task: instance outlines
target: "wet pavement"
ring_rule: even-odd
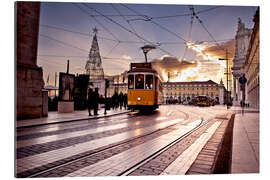
[[[225,106],[219,106],[203,108],[191,106],[171,105],[160,106],[158,111],[146,114],[134,112],[121,111],[110,116],[86,119],[85,112],[77,112],[76,115],[69,116],[64,113],[63,119],[58,122],[60,115],[53,115],[45,119],[40,119],[31,126],[32,119],[28,122],[16,123],[21,127],[17,129],[16,154],[16,171],[17,177],[27,177],[32,176],[36,177],[91,176],[142,175],[186,174],[194,162],[197,162],[199,154],[221,125],[223,121],[227,119],[228,113]],[[159,152],[180,137],[184,136],[201,123],[210,120],[207,124],[186,137],[178,143],[163,152]],[[147,162],[143,162],[150,157],[152,157]]]

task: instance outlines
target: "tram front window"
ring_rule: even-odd
[[[139,74],[135,75],[135,89],[144,89],[144,75],[142,74]]]
[[[134,89],[134,75],[129,75],[128,78],[128,89]]]
[[[153,75],[146,75],[145,89],[153,89]]]

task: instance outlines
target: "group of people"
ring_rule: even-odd
[[[94,115],[98,115],[98,105],[101,104],[105,104],[105,112],[111,108],[114,110],[118,108],[120,108],[121,111],[123,107],[124,108],[127,109],[127,94],[123,94],[122,91],[119,95],[116,91],[114,94],[111,98],[106,98],[100,97],[98,92],[98,88],[95,88],[95,89],[94,93],[92,89],[89,89],[88,93],[88,97],[87,101],[88,105],[88,112],[90,117],[92,115],[90,110],[94,110]]]
[[[127,94],[123,94],[122,92],[119,94],[115,92],[113,96],[111,97],[110,102],[110,106],[112,109],[116,109],[120,107],[120,110],[122,110],[122,108],[128,109],[127,108]]]

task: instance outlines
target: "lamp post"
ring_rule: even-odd
[[[229,73],[228,69],[229,71],[228,66],[228,60],[229,62],[228,55],[228,51],[226,48],[226,58],[219,58],[219,60],[225,60],[226,62],[226,71],[228,72],[225,73],[227,78],[227,88],[226,92],[227,90],[226,95],[226,100],[227,110],[228,108],[229,103],[228,105],[229,101],[228,103],[229,99],[229,93],[228,89],[229,91],[228,86],[229,79],[228,78]]]
[[[142,49],[145,56],[145,60],[147,64],[147,54],[150,50],[155,49],[156,49],[156,47],[151,45],[146,45],[140,48]]]

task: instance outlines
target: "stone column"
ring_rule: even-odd
[[[221,86],[219,89],[219,101],[222,106],[224,102],[224,88]]]
[[[38,40],[39,26],[40,6],[40,2],[17,2],[15,3],[17,21],[15,25],[16,37],[15,36],[16,44],[15,46],[16,50],[16,64],[17,68],[16,73],[16,96],[17,94],[16,103],[16,107],[17,119],[37,118],[42,116],[42,89],[44,86],[43,77],[43,73],[42,68],[37,66],[37,54]]]

